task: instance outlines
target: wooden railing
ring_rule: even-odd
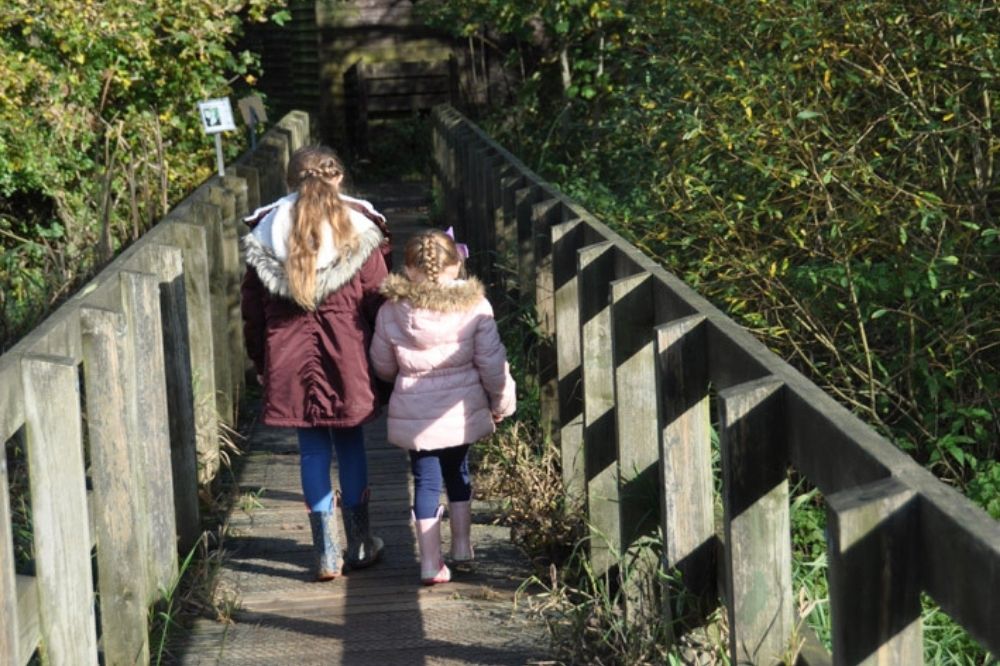
[[[238,287],[242,272],[237,240],[245,211],[284,193],[284,171],[291,151],[311,140],[309,116],[293,111],[261,138],[256,151],[242,155],[221,178],[213,176],[0,359],[0,434],[7,447],[16,446],[26,452],[33,551],[32,571],[19,571],[15,563],[6,455],[0,463],[0,663],[21,666],[39,649],[47,663],[74,666],[99,663],[128,664],[149,662],[147,609],[168,590],[178,574],[178,552],[188,552],[201,533],[197,488],[211,483],[219,468],[219,421],[232,424],[247,368],[240,327]]]
[[[680,573],[686,592],[727,611],[732,663],[773,663],[795,653],[807,664],[830,661],[824,649],[808,642],[800,649],[801,627],[792,590],[788,468],[818,488],[826,501],[833,658],[834,664],[889,663],[904,666],[922,663],[921,592],[925,592],[987,649],[1000,656],[1000,524],[914,462],[674,276],[548,184],[450,106],[434,111],[435,174],[450,222],[470,246],[472,270],[495,280],[498,266],[518,266],[514,289],[535,309],[544,338],[538,353],[543,422],[560,447],[566,490],[583,501],[591,531],[589,558],[598,572],[612,571],[621,561],[641,570],[636,543],[646,535],[662,537],[662,568]],[[670,599],[658,607],[640,577],[626,581],[626,613],[670,613]],[[715,430],[721,455],[721,525],[715,519],[711,441]],[[659,497],[659,511],[649,511],[649,488]]]

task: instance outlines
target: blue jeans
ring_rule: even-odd
[[[300,453],[300,475],[305,500],[311,511],[330,511],[333,494],[330,470],[334,448],[337,456],[342,506],[350,508],[361,503],[363,493],[367,486],[367,464],[362,426],[350,428],[317,427],[297,429]]]
[[[424,451],[410,451],[411,469],[414,479],[414,514],[416,519],[426,519],[435,517],[438,506],[443,482],[449,502],[459,502],[471,500],[471,481],[469,473],[467,456],[470,445],[464,444],[443,449]]]

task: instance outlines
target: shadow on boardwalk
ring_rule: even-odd
[[[227,547],[228,554],[220,570],[216,598],[236,607],[229,625],[202,618],[171,647],[172,663],[188,665],[219,664],[301,665],[312,664],[378,665],[463,664],[529,664],[545,660],[545,630],[513,612],[512,596],[528,572],[523,556],[509,542],[507,529],[488,524],[490,517],[484,506],[476,506],[473,535],[478,560],[474,571],[458,571],[452,584],[427,588],[420,585],[415,537],[410,519],[411,490],[406,453],[386,443],[384,416],[365,428],[372,496],[371,515],[373,530],[387,542],[383,561],[371,569],[353,572],[327,584],[311,582],[311,538],[299,480],[298,457],[294,431],[256,425],[234,475],[241,494],[250,500],[232,509]],[[393,230],[398,264],[406,236],[426,224],[427,189],[419,184],[376,187],[364,192],[387,216]]]

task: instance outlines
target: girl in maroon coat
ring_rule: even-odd
[[[357,569],[376,562],[384,543],[369,532],[367,465],[361,425],[376,417],[379,405],[366,354],[381,301],[378,287],[387,274],[386,255],[389,246],[383,218],[368,204],[339,193],[344,169],[334,152],[324,147],[308,147],[294,153],[288,166],[287,185],[293,193],[254,214],[248,221],[260,220],[243,240],[247,267],[242,286],[242,310],[246,346],[264,389],[262,420],[267,425],[297,428],[301,479],[312,531],[318,580],[330,580],[340,573],[340,558],[330,470],[334,448],[338,459],[342,514],[347,543],[343,566]]]

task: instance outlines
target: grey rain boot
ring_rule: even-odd
[[[341,509],[346,537],[348,542],[345,557],[345,570],[365,568],[377,562],[381,558],[383,547],[383,540],[370,534],[369,511],[369,491],[367,488],[362,495],[361,503],[353,507],[348,507],[341,505]]]
[[[309,513],[315,559],[315,577],[317,581],[327,581],[335,578],[340,574],[339,557],[339,549],[336,519],[336,514],[333,510],[321,512],[317,511]]]

